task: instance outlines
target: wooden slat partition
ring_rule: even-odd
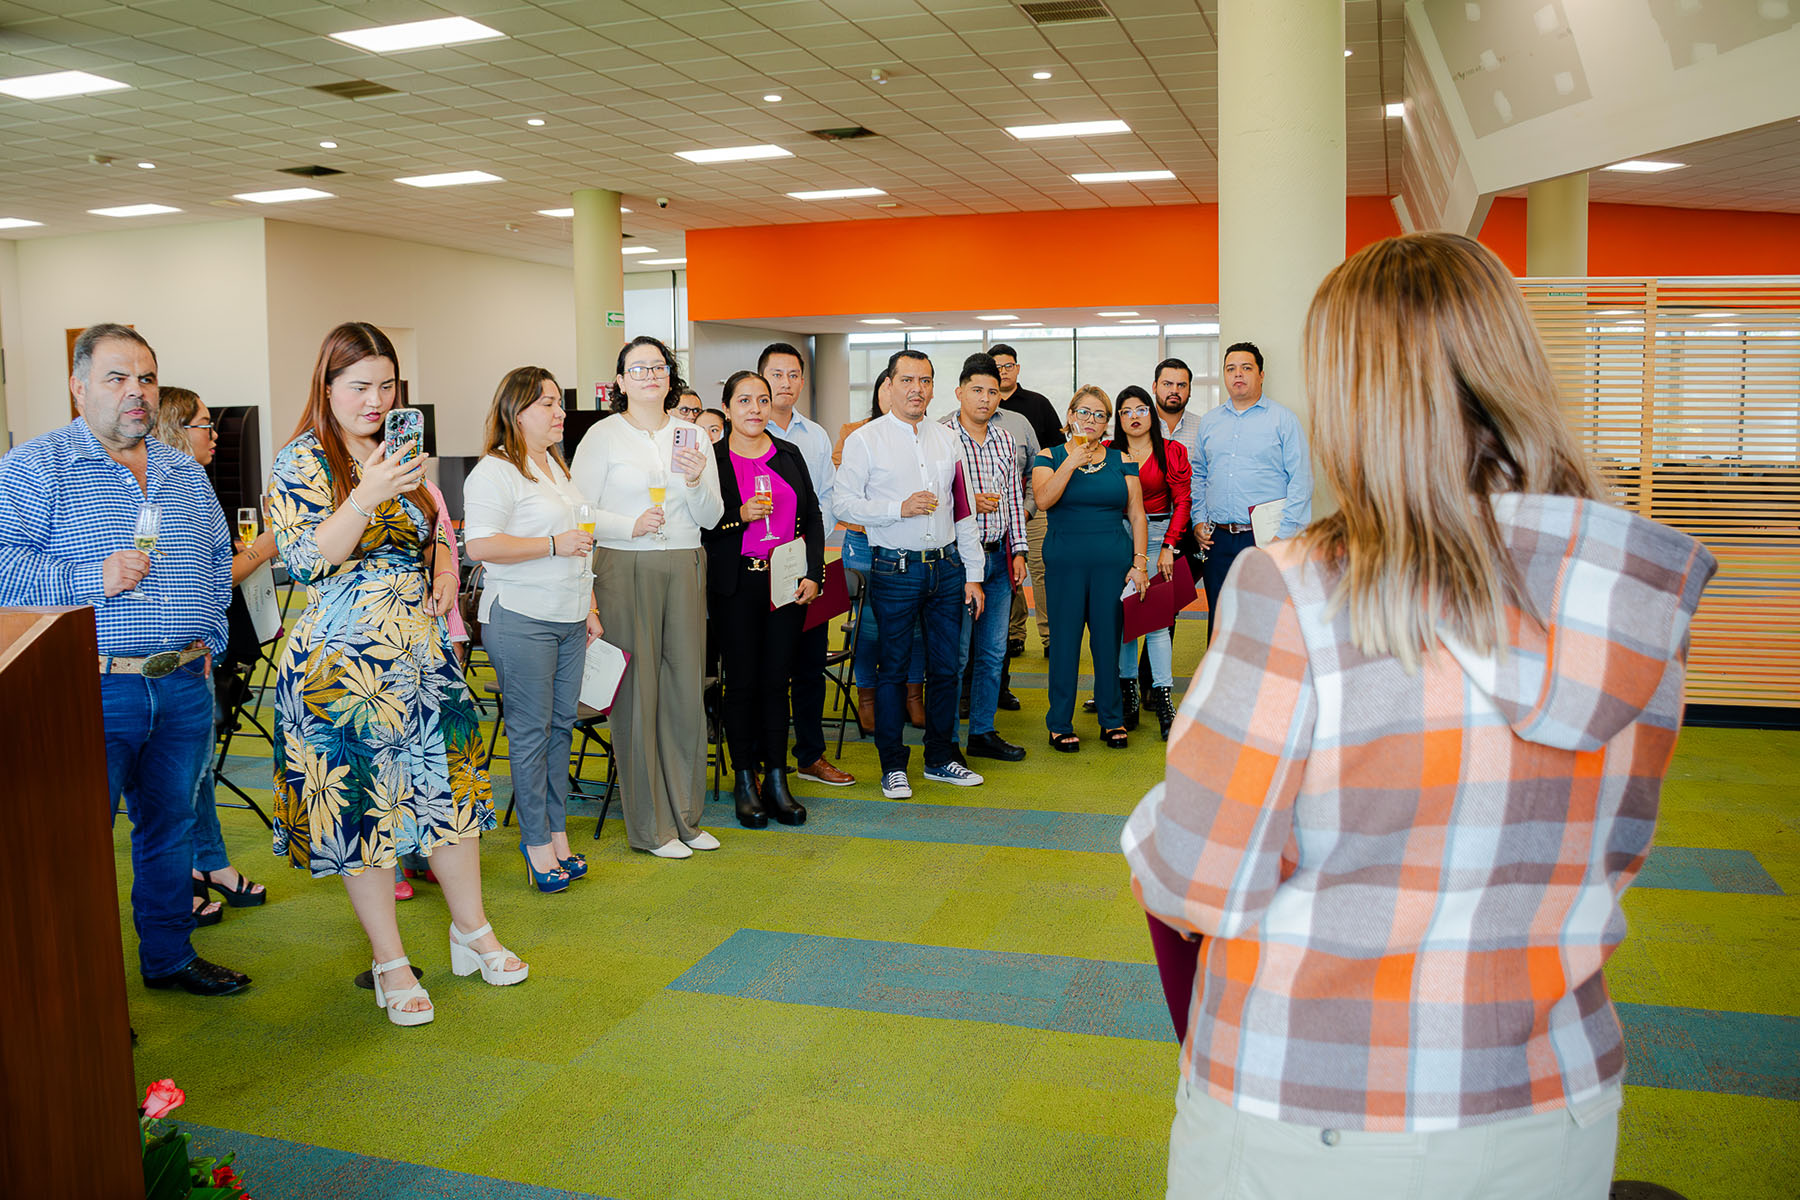
[[[1531,279],[1520,284],[1547,346],[1574,425],[1625,506],[1701,537],[1721,564],[1694,622],[1687,692],[1691,704],[1800,707],[1800,279],[1727,280]]]

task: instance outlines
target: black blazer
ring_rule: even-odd
[[[729,434],[714,446],[724,512],[719,525],[701,532],[708,559],[707,590],[724,595],[735,595],[744,574],[742,546],[744,523],[739,513],[745,498],[741,495],[729,448]],[[805,539],[808,577],[822,585],[824,568],[824,535],[821,511],[802,455],[794,445],[771,435],[776,450],[769,461],[770,469],[794,489],[797,501],[794,535]]]

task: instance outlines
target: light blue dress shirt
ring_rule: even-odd
[[[64,427],[22,444],[0,459],[0,606],[92,607],[95,611],[99,654],[109,656],[142,656],[184,648],[202,638],[217,658],[225,651],[232,551],[224,515],[204,471],[195,459],[148,437],[145,494],[131,470],[111,457],[81,417]],[[104,595],[103,561],[115,552],[133,547],[133,531],[139,508],[147,498],[162,509],[159,537],[149,573],[137,586],[110,598]]]
[[[820,506],[823,529],[828,539],[837,524],[833,501],[835,471],[832,460],[832,441],[822,427],[795,411],[786,430],[781,428],[772,413],[767,428],[770,434],[788,441],[799,449],[804,460]]]
[[[1194,523],[1249,524],[1251,505],[1285,498],[1286,502],[1277,537],[1293,537],[1310,522],[1312,483],[1309,447],[1299,421],[1290,410],[1264,396],[1240,413],[1229,400],[1201,415],[1192,457],[1192,514]]]

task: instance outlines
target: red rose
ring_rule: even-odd
[[[163,1079],[148,1086],[143,1107],[143,1116],[152,1120],[164,1117],[185,1102],[185,1093],[175,1086],[172,1079]]]
[[[212,1174],[212,1186],[217,1187],[223,1187],[237,1182],[234,1173],[229,1165],[215,1167]]]

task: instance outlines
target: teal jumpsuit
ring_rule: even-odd
[[[1127,517],[1129,500],[1127,478],[1138,475],[1137,464],[1124,459],[1120,451],[1109,446],[1100,469],[1092,473],[1075,470],[1058,502],[1047,510],[1048,523],[1043,547],[1050,636],[1047,727],[1052,734],[1071,734],[1083,625],[1088,629],[1098,719],[1102,730],[1122,728],[1123,716],[1118,677],[1118,654],[1122,641],[1122,595],[1133,561],[1133,545]],[[1041,452],[1034,464],[1059,468],[1068,455],[1065,446]]]

